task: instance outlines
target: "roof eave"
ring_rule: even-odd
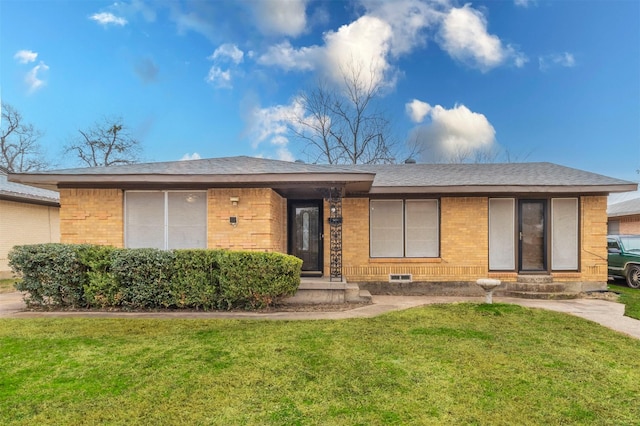
[[[47,198],[32,197],[25,195],[14,194],[0,193],[0,200],[4,200],[14,202],[47,206],[54,207],[60,207],[60,204],[58,200],[46,199]]]
[[[25,184],[46,189],[55,189],[67,187],[112,186],[159,185],[192,184],[196,185],[229,186],[235,184],[248,185],[246,184],[269,185],[312,184],[326,184],[355,185],[359,188],[370,188],[375,176],[373,173],[269,173],[267,174],[229,174],[221,175],[202,174],[198,175],[190,174],[171,175],[163,174],[107,175],[29,174],[12,174],[8,176],[9,181]]]
[[[614,185],[532,185],[527,186],[513,185],[462,185],[432,186],[389,186],[385,187],[373,186],[369,192],[371,194],[439,194],[443,193],[462,194],[474,194],[481,193],[502,194],[525,193],[570,193],[593,194],[605,194],[617,192],[625,192],[637,190],[637,184],[616,184]]]

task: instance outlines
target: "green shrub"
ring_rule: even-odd
[[[116,276],[112,271],[112,266],[115,253],[124,249],[118,249],[111,246],[100,246],[96,245],[89,248],[91,249],[82,252],[81,261],[86,268],[87,279],[84,288],[84,296],[87,306],[103,308],[120,306],[122,295],[121,287]]]
[[[77,307],[85,306],[83,285],[87,282],[86,268],[80,260],[83,252],[90,249],[89,245],[51,244],[22,245],[13,247],[8,256],[10,265],[16,275],[23,277],[22,281],[16,283],[16,290],[29,292],[25,300],[28,306]]]
[[[219,303],[219,287],[218,282],[219,270],[218,261],[221,251],[217,250],[195,249],[191,250],[174,250],[173,272],[171,289],[175,307],[208,310],[215,309]]]
[[[61,244],[40,244],[14,247],[9,254],[10,265],[15,273],[24,279],[15,285],[18,290],[27,292],[27,306],[77,307],[143,309],[174,308],[205,309],[260,308],[271,305],[280,298],[294,294],[300,283],[301,260],[292,256],[276,253],[243,252],[199,249],[166,251],[154,249],[122,249],[104,246]]]
[[[115,251],[113,255],[113,261],[111,269],[120,287],[121,295],[120,304],[124,307],[134,309],[151,309],[172,307],[173,303],[171,288],[171,280],[174,256],[173,252],[154,249],[127,249]]]
[[[220,253],[219,261],[220,269],[220,308],[227,309],[238,307],[248,309],[262,308],[272,304],[282,297],[293,295],[299,286],[302,261],[295,257],[278,253],[240,252],[225,251]]]

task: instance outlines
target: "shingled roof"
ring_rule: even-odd
[[[0,167],[0,199],[4,199],[14,201],[59,206],[59,196],[58,192],[12,182],[9,182],[7,178],[8,172],[5,168]]]
[[[216,187],[245,185],[278,187],[333,184],[346,186],[348,192],[377,194],[392,193],[513,193],[606,193],[632,191],[638,187],[635,183],[550,163],[460,164],[399,164],[377,165],[318,165],[241,156],[235,157],[139,164],[105,167],[68,169],[43,172],[10,175],[10,180],[50,188],[80,186],[84,187],[101,186],[130,187],[138,185],[194,185]]]
[[[635,183],[546,162],[535,163],[501,163],[479,164],[413,164],[391,165],[372,165],[358,166],[360,169],[375,173],[375,178],[370,193],[400,192],[407,193],[417,192],[424,193],[426,188],[431,192],[550,192],[621,192],[630,191],[637,187]]]
[[[633,215],[640,215],[640,198],[635,198],[637,199],[633,199],[609,205],[607,211],[609,217],[617,217]]]

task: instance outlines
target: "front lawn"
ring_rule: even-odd
[[[0,424],[42,425],[101,424],[126,425],[176,424],[265,425],[510,424],[636,424],[640,416],[638,384],[640,380],[640,342],[583,319],[563,314],[511,305],[448,304],[436,305],[391,313],[376,318],[327,321],[170,320],[70,318],[0,320]]]
[[[634,289],[627,287],[629,286],[612,284],[610,283],[608,286],[610,290],[614,291],[620,294],[619,302],[625,304],[625,316],[626,316],[640,320],[640,289]]]

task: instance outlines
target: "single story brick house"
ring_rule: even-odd
[[[0,166],[0,279],[9,278],[13,275],[8,265],[8,253],[14,245],[56,242],[60,242],[59,215],[59,196],[57,192],[7,181],[8,171]]]
[[[515,283],[523,276],[543,277],[540,282],[574,283],[591,288],[604,288],[607,280],[607,194],[635,190],[638,184],[549,163],[471,164],[318,165],[239,156],[235,157],[62,170],[9,175],[12,181],[60,190],[62,243],[94,243],[120,247],[197,248],[288,252],[303,259],[303,274],[349,280],[375,292],[416,289],[432,293],[447,293],[447,289],[487,277]]]
[[[607,210],[608,216],[608,234],[640,234],[640,198],[636,198],[609,205]]]

